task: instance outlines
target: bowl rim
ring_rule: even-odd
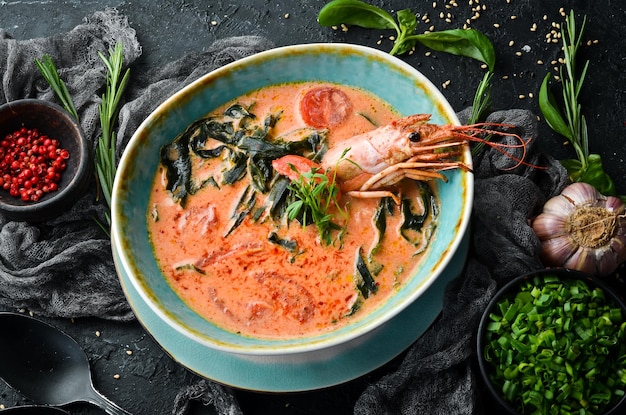
[[[609,285],[600,278],[591,274],[576,270],[560,267],[549,267],[547,268],[533,271],[516,276],[506,283],[496,291],[488,303],[481,316],[477,331],[476,340],[476,353],[479,369],[479,375],[483,385],[487,388],[489,395],[495,399],[500,406],[512,415],[522,415],[508,401],[504,399],[488,377],[488,368],[482,352],[485,346],[484,335],[486,327],[489,322],[489,315],[500,300],[504,297],[514,292],[522,282],[538,276],[554,275],[563,280],[568,279],[582,280],[603,290],[604,294],[611,298],[612,301],[623,310],[625,322],[626,320],[626,304]],[[607,411],[599,415],[617,415],[616,411],[626,404],[626,394],[612,407]]]
[[[68,205],[78,199],[86,181],[85,176],[89,176],[92,169],[91,162],[91,149],[89,143],[80,124],[59,104],[41,99],[33,98],[23,98],[0,105],[0,112],[33,105],[43,108],[47,111],[53,111],[57,116],[62,117],[67,125],[71,127],[73,131],[72,135],[77,137],[77,147],[79,151],[79,159],[76,165],[76,171],[64,187],[48,197],[36,202],[28,204],[12,204],[0,199],[0,209],[11,218],[40,221],[49,218],[45,213],[42,217],[42,212],[56,208],[58,204],[67,202]]]
[[[268,343],[266,347],[261,345],[247,346],[229,344],[191,332],[155,303],[133,273],[129,272],[130,279],[134,287],[146,301],[152,310],[179,332],[214,349],[243,355],[284,355],[317,351],[345,344],[367,334],[397,315],[430,287],[449,263],[460,245],[470,220],[473,197],[473,175],[469,172],[462,172],[462,180],[465,186],[465,198],[458,220],[457,232],[451,239],[445,257],[439,260],[434,272],[405,300],[392,310],[349,333],[322,339],[318,336],[306,337],[307,341],[293,344],[275,343],[271,340],[258,339]],[[365,46],[342,43],[312,43],[273,48],[238,60],[209,72],[176,92],[159,105],[140,125],[128,143],[129,147],[136,145],[138,133],[157,121],[161,113],[174,102],[190,94],[196,87],[209,79],[230,75],[239,68],[269,59],[274,56],[283,56],[287,54],[319,54],[329,50],[332,54],[347,53],[358,55],[364,58],[374,58],[382,60],[385,64],[409,73],[423,84],[425,89],[441,107],[441,111],[455,124],[459,124],[456,113],[442,94],[431,81],[415,68],[403,61],[382,51]],[[121,190],[121,174],[117,174],[113,188],[112,221],[111,236],[115,246],[124,247],[122,229],[118,222],[121,212],[118,195]],[[133,270],[129,265],[129,260],[124,249],[120,249],[120,253],[116,266],[128,270]],[[129,152],[125,151],[121,158],[120,165],[128,164]],[[467,148],[464,155],[466,161],[471,162],[471,156]]]

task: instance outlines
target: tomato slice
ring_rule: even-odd
[[[301,115],[305,123],[310,126],[316,128],[326,128],[334,126],[344,121],[350,113],[352,106],[350,100],[344,92],[336,88],[325,86],[315,88],[307,92],[302,99],[300,103],[300,109]]]

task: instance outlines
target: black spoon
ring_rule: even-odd
[[[42,405],[61,406],[76,402],[87,402],[99,406],[110,415],[131,415],[95,390],[92,382],[89,364],[87,357],[81,348],[70,336],[48,324],[25,315],[7,312],[0,312],[0,377],[9,385],[23,395]]]

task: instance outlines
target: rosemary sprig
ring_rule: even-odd
[[[592,185],[601,193],[605,195],[616,195],[615,186],[611,178],[603,170],[600,156],[596,154],[590,154],[588,147],[588,135],[586,119],[582,112],[582,107],[579,102],[579,98],[590,61],[586,61],[581,72],[577,73],[577,53],[582,41],[582,37],[586,24],[586,15],[578,31],[577,29],[573,9],[566,19],[565,28],[561,30],[563,45],[565,72],[562,65],[559,71],[562,86],[560,98],[563,106],[562,111],[556,98],[549,89],[550,72],[545,76],[540,89],[539,100],[539,106],[549,127],[559,134],[567,138],[576,153],[577,159],[561,160],[561,164],[566,168],[571,180],[575,182],[584,182]]]
[[[68,90],[64,82],[60,78],[58,71],[54,62],[50,56],[46,54],[40,59],[35,59],[35,62],[40,72],[49,84],[64,108],[77,122],[79,119],[75,106]]]
[[[107,68],[107,74],[106,87],[99,108],[101,128],[101,135],[97,143],[95,159],[96,171],[100,186],[105,199],[108,206],[111,207],[111,194],[116,171],[116,135],[113,129],[118,113],[118,106],[128,81],[130,72],[127,68],[122,78],[123,58],[123,46],[118,43],[113,50],[109,50],[109,57],[107,58],[103,53],[97,52]],[[107,213],[107,220],[110,225],[110,218]]]

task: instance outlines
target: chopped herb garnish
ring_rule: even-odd
[[[503,298],[491,314],[485,337],[485,346],[482,352],[491,370],[490,377],[493,384],[500,389],[503,397],[524,414],[601,414],[624,395],[626,388],[626,323],[620,307],[608,299],[600,288],[590,287],[585,281],[576,279],[560,279],[552,275],[538,276],[522,282],[519,289],[514,295]]]
[[[291,183],[289,187],[295,196],[295,200],[286,209],[289,220],[298,220],[304,228],[310,224],[315,224],[322,241],[328,245],[332,244],[332,239],[331,232],[343,229],[333,221],[334,215],[331,210],[335,209],[346,218],[348,213],[341,209],[338,202],[339,188],[336,179],[336,172],[330,177],[313,169],[311,172],[300,172],[299,178]]]
[[[424,235],[422,228],[430,216],[432,222],[434,222],[438,214],[438,207],[437,200],[428,184],[417,180],[415,183],[420,188],[421,202],[421,206],[416,210],[420,213],[415,213],[414,206],[416,201],[408,198],[403,198],[401,204],[402,212],[404,219],[400,229],[401,235],[408,241],[417,246],[424,246],[430,235]]]
[[[273,243],[280,246],[284,248],[288,251],[291,252],[295,252],[297,248],[297,243],[295,240],[289,239],[280,238],[276,232],[271,232],[268,238],[269,242]]]
[[[361,293],[362,297],[366,299],[372,294],[376,294],[378,287],[376,283],[372,274],[368,268],[362,255],[362,251],[363,250],[359,249],[357,257],[356,268],[358,276],[357,287]]]

